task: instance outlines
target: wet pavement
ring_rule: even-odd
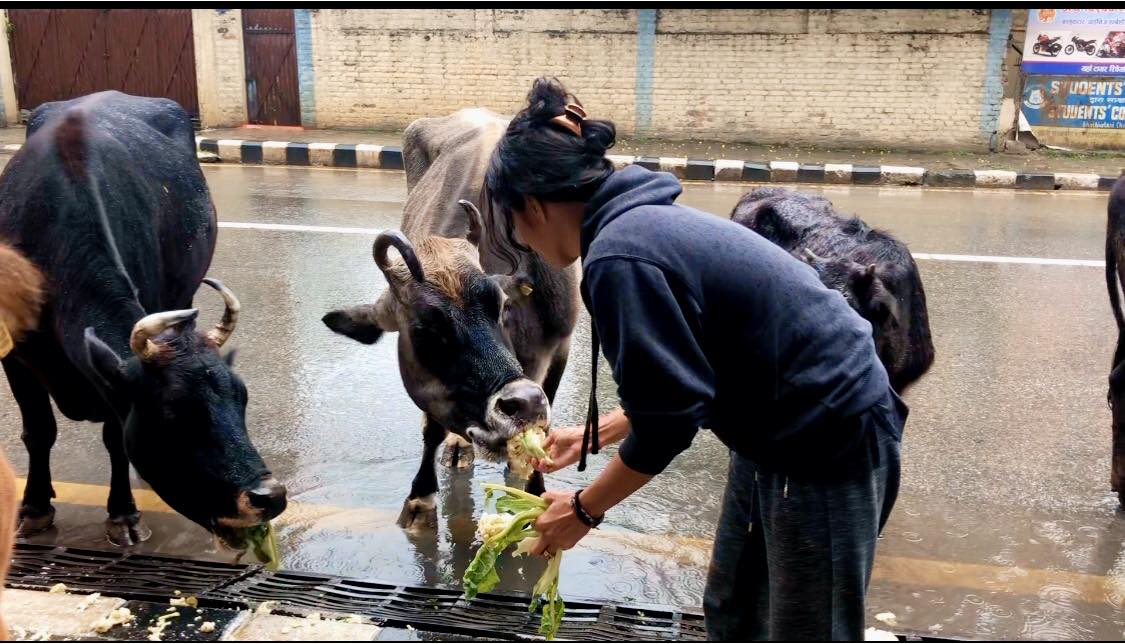
[[[903,483],[899,501],[882,539],[869,601],[869,614],[892,611],[900,628],[949,636],[1007,639],[1121,639],[1125,634],[1125,520],[1108,488],[1110,438],[1104,386],[1115,332],[1099,267],[920,260],[937,352],[935,367],[906,397],[912,409],[903,445]],[[255,444],[291,493],[292,507],[277,522],[282,567],[419,584],[457,584],[472,551],[473,517],[481,512],[480,482],[502,480],[502,467],[479,461],[469,473],[440,472],[439,529],[433,536],[409,537],[393,524],[421,457],[420,416],[400,384],[393,341],[366,347],[330,333],[319,320],[328,309],[372,300],[385,286],[369,255],[373,234],[359,230],[396,226],[406,189],[402,173],[277,167],[213,166],[204,168],[224,227],[211,271],[240,296],[244,310],[231,343],[239,349],[236,367],[250,387],[248,422]],[[726,451],[710,434],[702,432],[694,445],[642,491],[608,515],[605,526],[564,558],[561,587],[564,596],[698,606],[726,469]],[[839,206],[897,234],[917,253],[1097,260],[1103,256],[1104,194],[835,187],[819,189]],[[33,540],[105,549],[102,531],[108,464],[96,426],[62,421],[52,463],[59,494],[57,529]],[[216,548],[203,530],[165,511],[151,493],[137,493],[155,536],[139,550],[231,561],[233,554]],[[587,323],[583,318],[554,410],[560,424],[582,420],[587,394]],[[692,183],[680,201],[720,214],[727,213],[747,186]],[[19,473],[27,468],[15,406],[4,386],[0,391],[0,441]],[[502,589],[527,590],[541,570],[537,561],[502,561]],[[547,477],[551,489],[583,485],[612,452],[593,457],[588,474],[569,471]],[[219,318],[222,303],[206,289],[196,298],[204,320]],[[612,378],[603,363],[598,394],[603,409],[615,404]]]

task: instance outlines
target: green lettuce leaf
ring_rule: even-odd
[[[530,545],[530,539],[539,536],[532,524],[548,506],[543,499],[521,490],[494,484],[485,484],[485,499],[490,501],[497,492],[501,494],[494,500],[497,512],[512,515],[512,520],[504,530],[484,540],[467,568],[463,578],[463,587],[466,599],[471,599],[481,592],[488,592],[498,584],[499,577],[495,569],[497,558],[510,546],[517,543],[514,555],[519,556],[527,552]],[[565,609],[564,603],[558,593],[561,553],[557,553],[549,559],[548,564],[533,588],[529,611],[541,610],[539,633],[549,640],[553,640],[559,630]]]

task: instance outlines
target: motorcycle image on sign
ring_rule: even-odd
[[[1084,40],[1076,36],[1072,36],[1071,40],[1071,44],[1066,45],[1064,52],[1067,56],[1073,54],[1076,50],[1084,52],[1088,56],[1094,56],[1096,49],[1096,39]]]
[[[1060,36],[1051,37],[1046,34],[1038,34],[1037,39],[1033,47],[1033,53],[1037,55],[1056,57],[1062,49],[1062,45],[1058,41]]]

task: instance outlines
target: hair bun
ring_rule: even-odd
[[[557,78],[540,77],[535,80],[528,96],[528,106],[525,112],[531,121],[543,122],[562,114],[567,104],[572,103],[580,104],[580,102],[569,93]]]
[[[587,119],[582,122],[582,134],[585,144],[585,149],[588,154],[602,157],[615,143],[616,131],[615,126],[612,122],[604,120]]]

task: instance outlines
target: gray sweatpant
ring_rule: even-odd
[[[863,640],[865,613],[864,598],[871,575],[877,538],[887,519],[898,492],[900,468],[899,449],[901,433],[907,410],[892,393],[862,415],[863,439],[848,460],[855,460],[841,475],[796,477],[779,473],[732,452],[728,480],[704,597],[705,623],[709,639],[725,641],[770,640],[804,641]]]

